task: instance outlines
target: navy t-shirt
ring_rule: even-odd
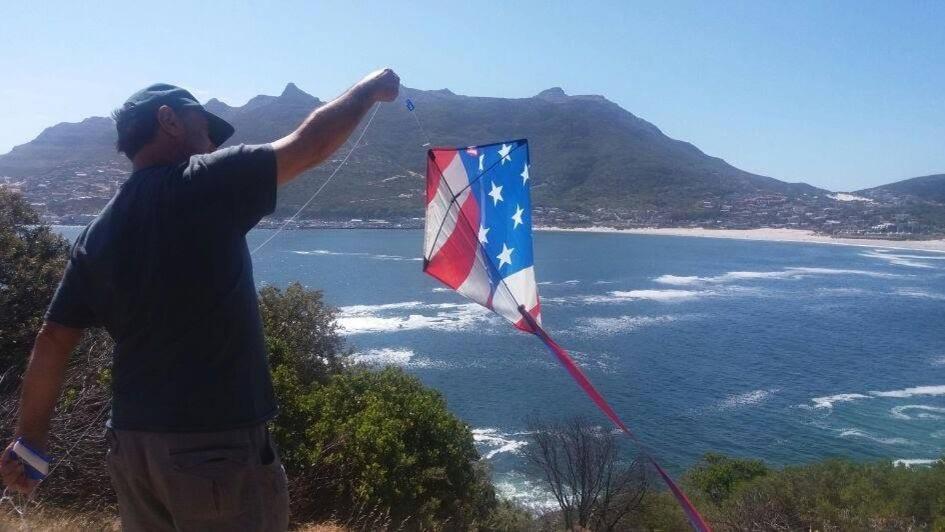
[[[83,232],[73,246],[65,273],[46,315],[46,320],[73,328],[104,327],[116,342],[113,360],[113,399],[111,425],[118,429],[169,432],[223,430],[256,424],[271,418],[276,411],[246,233],[275,208],[277,183],[275,154],[269,145],[249,146],[242,145],[192,157],[180,165],[145,168],[134,172],[97,218]]]

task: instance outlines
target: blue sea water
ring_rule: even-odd
[[[542,232],[535,235],[535,260],[546,328],[575,358],[617,411],[670,470],[678,474],[708,450],[761,459],[777,464],[799,463],[826,457],[926,461],[940,457],[945,449],[945,254],[842,246],[657,236]],[[520,455],[527,442],[525,417],[535,414],[553,418],[582,414],[607,423],[538,340],[445,289],[421,272],[420,231],[342,230],[308,230],[283,232],[254,258],[257,283],[283,286],[293,281],[324,290],[327,301],[340,308],[340,323],[361,362],[400,365],[443,393],[451,409],[472,426],[481,454],[491,462],[498,486],[507,494],[540,504],[542,496]],[[271,234],[265,229],[250,233],[251,247]]]

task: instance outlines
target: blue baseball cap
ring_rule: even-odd
[[[216,146],[220,146],[234,134],[235,128],[225,120],[206,110],[190,92],[180,87],[164,83],[157,83],[149,86],[135,93],[127,99],[123,105],[123,109],[137,109],[133,112],[153,112],[163,105],[167,105],[175,109],[189,108],[199,110],[204,113],[208,121],[208,131],[210,139]]]

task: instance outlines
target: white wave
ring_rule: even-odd
[[[930,364],[933,366],[945,366],[945,355],[941,355],[930,360]]]
[[[892,265],[904,266],[908,267],[929,269],[935,266],[923,260],[933,260],[940,259],[945,257],[930,257],[915,255],[911,255],[888,253],[885,252],[881,253],[874,251],[859,253],[864,257],[881,259]]]
[[[920,386],[907,388],[899,390],[887,391],[870,391],[869,393],[876,397],[901,398],[908,398],[916,396],[938,396],[945,395],[945,385],[935,385],[931,386]]]
[[[341,315],[354,315],[371,314],[383,311],[391,310],[423,308],[426,304],[420,301],[406,301],[394,303],[370,305],[359,305],[343,306],[338,309]]]
[[[436,287],[432,289],[432,292],[437,293],[449,292],[453,292],[454,290],[449,288],[443,287]]]
[[[399,303],[376,305],[357,305],[340,308],[337,322],[342,332],[349,334],[388,332],[423,329],[442,330],[462,330],[481,325],[486,322],[491,322],[495,319],[489,310],[475,303],[458,304],[452,303],[431,304],[413,301]],[[418,312],[404,315],[389,312],[406,309]]]
[[[651,289],[644,289],[640,290],[620,291],[612,291],[605,294],[591,295],[582,295],[555,297],[542,297],[542,303],[563,304],[617,304],[635,301],[677,302],[718,295],[715,291],[704,290],[696,291],[672,289],[655,290]]]
[[[865,431],[858,429],[845,429],[840,432],[840,437],[853,437],[865,439],[886,445],[910,445],[915,443],[907,439],[898,437],[888,438],[879,437]]]
[[[866,294],[868,291],[861,288],[844,287],[830,288],[823,287],[817,289],[817,293],[829,296],[838,296]]]
[[[942,416],[936,415],[933,413],[945,413],[945,408],[926,405],[903,405],[890,408],[890,413],[894,418],[906,420],[917,419],[942,419]],[[920,411],[918,414],[914,414],[915,418],[906,413],[911,411]]]
[[[865,270],[806,267],[789,267],[781,270],[765,271],[732,271],[721,275],[704,277],[696,276],[690,276],[662,275],[653,279],[657,283],[670,285],[685,286],[704,284],[724,284],[739,281],[767,279],[798,279],[815,276],[837,276],[841,275],[860,276],[879,278],[894,278],[901,277],[901,275]]]
[[[375,366],[384,366],[389,365],[402,366],[407,366],[410,361],[414,356],[414,352],[412,350],[400,348],[383,348],[379,349],[372,349],[365,352],[354,353],[351,358],[354,362],[364,364]]]
[[[594,282],[595,285],[616,284],[614,283],[616,282],[612,281],[599,280]]]
[[[916,288],[901,288],[893,292],[897,295],[914,298],[935,300],[938,301],[945,300],[945,294],[928,291]]]
[[[537,285],[544,286],[553,286],[574,285],[578,284],[582,281],[578,280],[569,280],[565,281],[558,282],[552,281],[546,281],[538,282]]]
[[[870,396],[857,393],[845,393],[843,394],[838,394],[829,396],[813,398],[811,400],[814,404],[814,408],[832,408],[835,402],[846,402],[864,399],[870,399]]]
[[[362,257],[375,260],[406,261],[422,261],[421,257],[405,257],[396,255],[380,254],[374,254],[362,252],[341,252],[319,249],[313,250],[292,250],[291,253],[302,255],[333,256],[343,256]]]
[[[925,466],[932,465],[938,462],[938,459],[897,459],[892,462],[894,466],[910,467],[915,466]]]
[[[929,386],[918,386],[898,390],[882,391],[869,391],[868,394],[858,393],[846,393],[820,397],[812,398],[813,408],[817,408],[832,409],[835,403],[880,398],[909,398],[917,396],[938,396],[945,395],[945,385],[933,385]],[[907,410],[911,405],[905,405]]]
[[[558,503],[552,494],[545,487],[542,482],[531,478],[520,472],[511,472],[498,475],[494,480],[494,485],[501,498],[512,501],[534,513],[539,515],[559,509]]]
[[[666,274],[668,275],[662,275],[654,279],[655,282],[663,284],[685,286],[705,282],[709,278],[694,276],[679,276]]]
[[[597,317],[595,318],[580,318],[578,321],[579,325],[575,328],[578,332],[590,334],[613,334],[630,331],[645,327],[670,323],[680,319],[680,316],[668,315],[660,316],[623,316],[612,318]]]
[[[720,408],[725,409],[730,409],[744,406],[760,404],[769,398],[774,394],[781,390],[776,388],[774,389],[761,389],[739,394],[729,396],[720,403]]]
[[[506,453],[518,454],[520,449],[528,444],[528,440],[512,439],[513,436],[525,436],[529,432],[502,433],[494,428],[480,428],[471,430],[475,443],[484,448],[485,452],[481,454],[486,460],[491,459],[499,454]]]
[[[705,293],[703,292],[684,290],[669,289],[667,290],[642,290],[620,291],[612,291],[608,293],[615,298],[634,300],[642,299],[656,301],[676,301],[696,298]]]
[[[583,368],[595,367],[602,370],[608,370],[609,366],[607,361],[612,358],[606,355],[607,354],[596,355],[585,352],[571,350],[570,354],[577,364]]]

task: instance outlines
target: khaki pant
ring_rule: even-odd
[[[108,469],[118,500],[123,530],[128,532],[195,531],[286,531],[288,524],[288,500],[286,476],[266,426],[262,424],[251,428],[205,433],[158,433],[108,429],[109,450],[107,456]]]

